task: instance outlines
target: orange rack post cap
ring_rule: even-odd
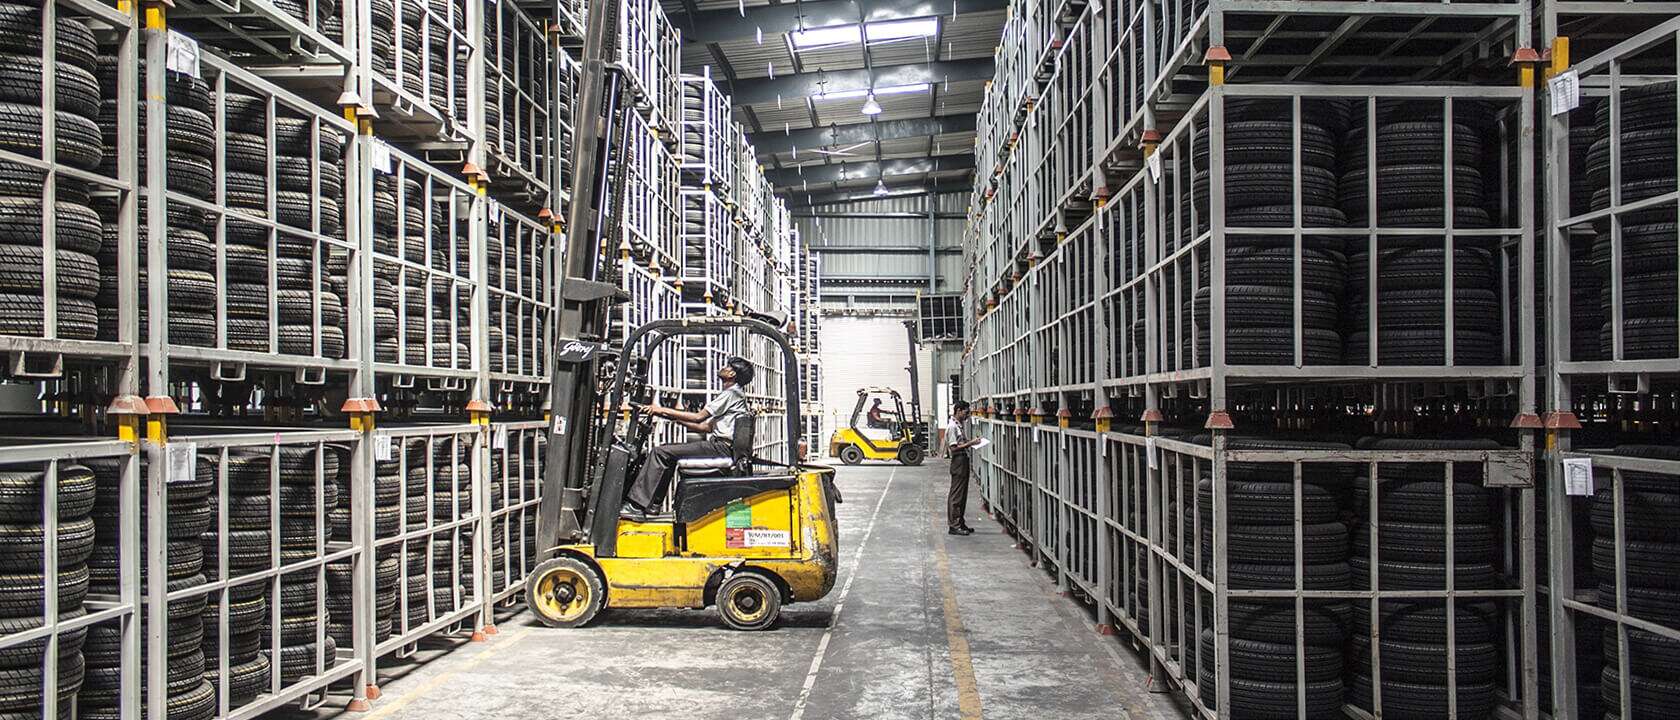
[[[1228,412],[1220,410],[1210,412],[1204,425],[1204,429],[1217,430],[1227,430],[1234,429],[1234,424]]]
[[[1147,423],[1164,421],[1164,415],[1157,409],[1150,409],[1143,412],[1140,418],[1141,421]]]
[[[382,410],[377,398],[351,398],[346,400],[341,407],[341,411],[347,413],[376,413]]]
[[[468,402],[465,409],[470,412],[476,412],[489,413],[493,411],[494,407],[486,401],[481,399],[475,399]]]
[[[1574,413],[1567,411],[1552,411],[1547,413],[1544,422],[1545,429],[1552,430],[1578,429],[1582,427]]]
[[[107,410],[108,415],[146,415],[150,412],[146,400],[136,395],[121,395],[113,399]]]
[[[1226,62],[1232,60],[1232,56],[1226,47],[1221,45],[1213,45],[1208,48],[1204,54],[1203,63],[1220,62]]]
[[[147,409],[147,414],[157,414],[166,415],[179,414],[180,410],[172,397],[165,395],[163,396],[152,396],[145,398],[144,403]]]
[[[1543,58],[1534,48],[1526,47],[1516,49],[1510,61],[1512,64],[1525,63],[1534,63],[1541,62]]]
[[[1536,414],[1532,413],[1523,413],[1517,415],[1509,426],[1514,429],[1541,429],[1544,427],[1540,417]]]

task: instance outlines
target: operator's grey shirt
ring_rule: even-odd
[[[730,386],[721,391],[706,404],[705,409],[715,421],[710,437],[729,442],[733,441],[737,419],[747,414],[749,408],[744,394],[738,386]]]

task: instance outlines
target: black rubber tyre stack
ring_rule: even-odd
[[[1225,498],[1228,527],[1225,553],[1231,588],[1280,589],[1295,587],[1294,559],[1296,550],[1293,471],[1288,464],[1233,463],[1228,466]],[[1297,716],[1296,623],[1294,603],[1231,602],[1229,683],[1231,687],[1232,717],[1259,718]],[[1348,528],[1340,521],[1340,505],[1351,473],[1341,465],[1303,465],[1301,502],[1303,586],[1310,590],[1339,590],[1348,588]],[[1309,603],[1301,632],[1306,651],[1306,717],[1331,717],[1342,703],[1342,645],[1348,608],[1345,602]],[[1200,552],[1204,574],[1212,575],[1214,488],[1212,479],[1202,479],[1195,489],[1202,530]],[[1201,697],[1211,708],[1215,703],[1214,644],[1209,632],[1198,642]],[[1234,449],[1347,449],[1347,445],[1237,438],[1227,444]]]
[[[46,542],[57,542],[60,596],[58,606],[61,621],[85,615],[82,605],[89,575],[88,560],[94,549],[95,527],[90,515],[97,486],[91,468],[67,462],[57,468],[58,526],[55,538],[46,537],[41,503],[46,479],[44,471],[16,469],[0,474],[0,573],[0,635],[41,627],[44,610],[42,567]],[[46,642],[42,640],[0,650],[0,712],[39,713],[42,705],[41,688]],[[85,677],[82,648],[86,629],[60,633],[57,656],[60,703],[74,698]],[[66,594],[65,581],[80,583],[80,589]]]
[[[1377,318],[1379,363],[1385,365],[1437,365],[1445,363],[1445,284],[1447,257],[1441,238],[1412,239],[1387,238],[1380,247],[1377,260]],[[1454,296],[1453,360],[1456,365],[1484,365],[1497,363],[1501,357],[1501,303],[1498,294],[1498,272],[1495,255],[1475,242],[1480,239],[1459,238],[1452,252]],[[1368,246],[1355,241],[1350,249],[1347,277],[1346,359],[1351,365],[1369,362],[1368,331],[1369,283]]]
[[[1382,590],[1445,590],[1446,575],[1447,500],[1444,464],[1384,464],[1379,468],[1377,541],[1380,584]],[[1445,604],[1421,600],[1385,602],[1379,632],[1384,716],[1411,718],[1437,718],[1447,715]],[[1459,589],[1493,589],[1501,586],[1494,493],[1482,485],[1482,466],[1477,463],[1456,463],[1452,471],[1454,586]],[[1490,718],[1494,705],[1494,687],[1502,665],[1496,637],[1501,620],[1497,607],[1460,600],[1456,605],[1457,711],[1460,718]],[[1349,702],[1368,710],[1372,707],[1370,620],[1367,606],[1356,603],[1349,648]],[[1351,560],[1354,590],[1371,587],[1370,479],[1356,478],[1351,509],[1361,520],[1354,529]],[[1500,448],[1495,442],[1366,438],[1357,443],[1361,450],[1484,450]]]
[[[1676,341],[1680,310],[1677,305],[1676,216],[1672,203],[1620,215],[1622,234],[1622,296],[1623,360],[1674,358],[1680,354]],[[1674,191],[1677,138],[1674,112],[1676,84],[1671,82],[1629,88],[1621,95],[1620,201],[1623,205]],[[1586,183],[1592,188],[1589,210],[1601,210],[1610,207],[1611,138],[1609,126],[1610,102],[1600,102],[1593,109],[1592,139],[1584,161]],[[1593,269],[1600,281],[1599,358],[1613,358],[1610,282],[1612,243],[1610,222],[1607,218],[1594,222],[1598,234],[1592,254]]]
[[[198,455],[193,479],[168,483],[166,570],[170,592],[208,583],[206,560],[200,538],[213,524],[211,497],[217,477],[217,456],[211,452]],[[169,663],[168,691],[171,717],[201,717],[207,706],[203,705],[205,656],[201,646],[206,627],[203,621],[209,596],[201,594],[170,602],[168,609],[167,652]],[[99,458],[86,460],[99,490],[91,511],[96,528],[96,544],[88,565],[93,592],[117,594],[121,546],[117,529],[121,509],[117,500],[120,488],[121,470],[128,460],[120,458]],[[108,623],[92,627],[89,636],[86,683],[79,701],[85,712],[115,712],[119,701],[120,641],[115,625]],[[143,542],[137,550],[141,583],[149,581],[147,565],[152,554]],[[144,494],[136,511],[143,531],[150,513]],[[150,466],[144,455],[139,466],[143,485]],[[145,623],[141,623],[142,659],[145,655]]]
[[[89,340],[97,338],[97,302],[103,277],[97,259],[100,220],[88,204],[89,186],[61,175],[50,206],[43,197],[44,171],[0,161],[0,335],[42,337],[45,333],[46,290],[41,273],[49,261],[57,270],[55,338]],[[54,160],[59,165],[89,171],[98,170],[104,158],[98,125],[100,88],[96,78],[95,39],[89,25],[63,11],[56,19],[58,38],[53,72],[57,88],[53,109],[57,135]],[[0,149],[38,158],[42,158],[43,95],[42,18],[39,4],[0,4],[0,32],[14,38],[0,43]],[[45,259],[43,217],[48,206],[58,223],[53,259]]]
[[[1379,365],[1436,365],[1445,363],[1445,338],[1444,237],[1384,237],[1379,248],[1377,288]],[[1375,164],[1377,224],[1393,228],[1433,228],[1446,226],[1444,139],[1448,128],[1436,111],[1397,108],[1378,120],[1375,142],[1380,151]],[[1459,237],[1454,240],[1453,261],[1466,267],[1455,270],[1454,364],[1483,365],[1499,362],[1501,349],[1498,286],[1488,239]],[[1488,228],[1492,223],[1488,208],[1494,180],[1483,176],[1489,157],[1485,129],[1461,118],[1452,123],[1454,229]],[[1369,363],[1368,307],[1373,303],[1367,280],[1368,243],[1354,239],[1348,249],[1346,360],[1349,364]],[[1343,146],[1339,193],[1340,205],[1352,226],[1365,226],[1369,215],[1369,132],[1361,125],[1350,130]],[[1417,274],[1425,267],[1433,267],[1433,273]]]
[[[229,221],[228,240],[258,260],[250,272],[230,281],[228,313],[240,321],[230,324],[229,344],[242,350],[314,356],[318,338],[320,356],[336,360],[346,356],[347,256],[343,249],[318,243],[310,237],[282,230],[272,238],[276,260],[275,313],[270,313],[266,269],[270,235],[264,227],[235,218]],[[261,132],[227,132],[228,205],[250,216],[266,217],[271,193],[276,223],[301,232],[317,230],[326,237],[343,238],[342,204],[345,196],[344,139],[328,126],[278,110],[274,119],[273,148]],[[230,92],[225,99],[229,128],[265,128],[268,123],[266,99]],[[274,343],[269,340],[271,316],[278,314]],[[276,186],[266,187],[271,162]]]
[[[1346,221],[1336,204],[1337,151],[1342,133],[1340,104],[1309,100],[1303,110],[1298,149],[1294,138],[1297,131],[1287,103],[1269,102],[1237,103],[1227,107],[1224,147],[1226,223],[1227,228],[1289,227],[1295,224],[1295,174],[1300,173],[1301,224],[1305,227],[1342,227]],[[1226,234],[1226,363],[1240,365],[1295,365],[1294,341],[1294,241],[1292,235]],[[1305,236],[1301,256],[1302,278],[1301,362],[1310,366],[1341,363],[1340,311],[1339,300],[1345,261],[1340,237]],[[1198,366],[1210,362],[1210,295],[1205,289],[1211,279],[1209,266],[1203,262],[1198,291],[1182,318],[1195,318]],[[1193,139],[1194,190],[1199,221],[1205,226],[1208,210],[1210,148],[1204,131]]]
[[[169,343],[177,345],[205,347],[215,344],[214,294],[217,284],[206,216],[183,203],[166,202],[166,232],[169,296]],[[168,191],[208,203],[214,199],[214,185],[219,168],[214,167],[216,129],[211,116],[213,108],[208,83],[190,76],[168,73],[166,99],[167,171]],[[126,302],[136,302],[140,310],[140,340],[148,337],[147,279],[143,254],[138,298],[119,298],[115,266],[117,256],[115,210],[108,200],[101,200],[99,210],[106,225],[99,253],[101,264],[108,267],[96,310],[99,340],[117,340],[117,309]],[[97,59],[101,101],[98,118],[105,161],[102,171],[115,176],[117,158],[116,57],[102,55]],[[150,210],[142,200],[139,222],[141,253],[148,252],[147,222]],[[138,139],[137,161],[143,176],[147,161],[142,134]],[[147,120],[144,106],[138,114],[143,127]]]
[[[1622,513],[1628,614],[1640,619],[1670,627],[1680,627],[1680,607],[1673,599],[1680,590],[1673,568],[1680,563],[1680,530],[1673,521],[1680,508],[1680,487],[1675,476],[1635,471],[1622,471]],[[1630,627],[1627,633],[1633,717],[1662,716],[1679,699],[1671,670],[1680,662],[1680,642]],[[1598,579],[1598,605],[1615,609],[1619,587],[1616,569],[1614,478],[1611,473],[1600,470],[1595,477],[1596,492],[1590,504],[1591,552],[1593,574]],[[1620,678],[1614,673],[1619,666],[1620,650],[1617,633],[1612,630],[1602,633],[1603,674],[1600,679],[1601,707],[1611,711],[1620,708]],[[1619,445],[1612,454],[1664,460],[1680,460],[1680,447],[1658,445]],[[1577,647],[1581,655],[1591,651]],[[1577,587],[1589,586],[1577,581]]]

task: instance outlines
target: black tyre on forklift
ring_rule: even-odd
[[[605,604],[605,582],[593,566],[576,557],[560,556],[546,561],[533,570],[527,582],[527,604],[544,624],[558,628],[577,628],[587,624],[596,617]]]
[[[716,603],[721,617],[727,626],[733,629],[751,631],[768,629],[779,619],[781,600],[780,590],[771,580],[754,572],[737,572],[721,584],[718,590]]]
[[[856,465],[860,463],[864,460],[864,456],[861,450],[854,445],[848,445],[840,449],[839,455],[839,459],[844,463],[848,465]]]
[[[898,452],[897,457],[898,461],[907,466],[919,466],[925,460],[925,451],[919,446],[912,443],[908,443],[901,446]]]

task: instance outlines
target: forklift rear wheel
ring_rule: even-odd
[[[575,628],[588,624],[604,606],[605,589],[603,580],[593,567],[578,558],[562,556],[544,562],[533,571],[527,584],[528,603],[540,620],[550,627],[563,628]]]
[[[864,458],[862,451],[852,444],[844,447],[840,450],[839,457],[843,463],[850,465],[855,465],[861,463]]]
[[[771,627],[779,617],[781,601],[779,589],[769,579],[752,572],[737,572],[720,586],[717,595],[717,604],[720,614],[726,625],[735,630],[762,630]]]
[[[911,444],[907,444],[900,448],[898,454],[898,459],[903,465],[910,466],[918,466],[924,461],[924,452],[921,447]]]

